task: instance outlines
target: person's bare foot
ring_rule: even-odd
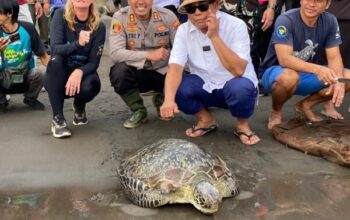
[[[345,118],[337,111],[336,110],[332,102],[328,102],[326,103],[325,103],[321,112],[321,114],[325,116],[336,120],[341,120]]]
[[[186,132],[185,132],[188,137],[200,137],[207,133],[212,131],[216,129],[218,126],[214,118],[213,120],[207,121],[198,121],[196,125],[192,127],[187,129]]]
[[[314,113],[311,108],[305,105],[301,102],[298,102],[294,107],[296,112],[305,116],[309,121],[314,122],[322,121],[323,119],[322,117]]]
[[[273,127],[274,126],[281,123],[282,121],[282,112],[271,111],[269,118],[268,126],[268,130],[269,129],[271,130]]]

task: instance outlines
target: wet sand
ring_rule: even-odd
[[[262,97],[257,108],[254,116],[250,121],[252,129],[262,138],[261,144],[251,147],[243,146],[233,134],[234,121],[226,110],[214,109],[214,113],[220,126],[217,131],[198,139],[187,138],[183,132],[195,122],[193,118],[180,113],[173,121],[165,122],[158,119],[156,111],[151,102],[151,97],[144,97],[149,114],[147,123],[135,129],[127,130],[122,127],[123,122],[131,113],[109,85],[108,72],[111,64],[107,55],[104,55],[99,71],[102,83],[101,93],[87,107],[88,125],[81,127],[72,125],[73,112],[71,106],[73,100],[65,100],[65,116],[74,136],[65,140],[52,138],[50,129],[51,123],[51,110],[46,93],[41,93],[39,99],[46,105],[46,110],[42,112],[29,110],[22,102],[22,95],[12,95],[8,113],[0,113],[0,220],[25,219],[136,219],[245,219],[315,219],[319,220],[340,219],[347,219],[349,215],[350,193],[350,170],[320,158],[307,155],[282,145],[273,139],[271,133],[267,129],[267,119],[271,104],[271,97]],[[236,175],[239,181],[241,192],[238,197],[223,200],[219,210],[214,216],[203,215],[190,205],[171,205],[156,209],[144,209],[133,205],[124,195],[117,178],[116,167],[121,159],[143,146],[164,138],[182,138],[193,142],[209,151],[220,155]],[[287,120],[295,117],[292,106],[301,97],[296,97],[287,103],[284,116]],[[346,117],[350,117],[345,108],[350,104],[350,100],[347,96],[345,105],[340,110]]]

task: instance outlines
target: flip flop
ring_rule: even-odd
[[[243,135],[247,137],[248,137],[249,141],[253,136],[255,136],[259,137],[254,133],[256,132],[250,131],[249,133],[241,131],[234,131],[234,135],[238,137],[240,140],[242,144],[251,146],[254,145],[258,144],[260,141],[260,140],[257,142],[252,144],[248,144],[244,143],[243,142],[241,138],[241,135]]]
[[[215,123],[211,125],[210,126],[205,128],[201,127],[200,128],[196,128],[194,124],[193,127],[190,129],[192,129],[192,133],[193,133],[197,131],[202,131],[202,133],[198,136],[195,137],[200,137],[212,131],[213,131],[218,128],[218,125],[219,124]],[[191,137],[190,135],[189,137]]]

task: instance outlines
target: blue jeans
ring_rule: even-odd
[[[211,94],[203,89],[204,81],[199,76],[192,74],[185,74],[179,87],[176,96],[176,102],[180,110],[187,114],[193,115],[204,109],[202,108],[215,107],[229,109],[232,116],[237,118],[246,119],[250,117],[254,112],[254,110],[258,92],[253,83],[248,79],[243,77],[237,78],[233,78],[227,82],[222,89],[213,90]]]

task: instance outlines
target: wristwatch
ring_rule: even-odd
[[[270,8],[274,10],[275,12],[277,4],[273,3],[274,4],[269,4],[268,3],[267,8]]]

